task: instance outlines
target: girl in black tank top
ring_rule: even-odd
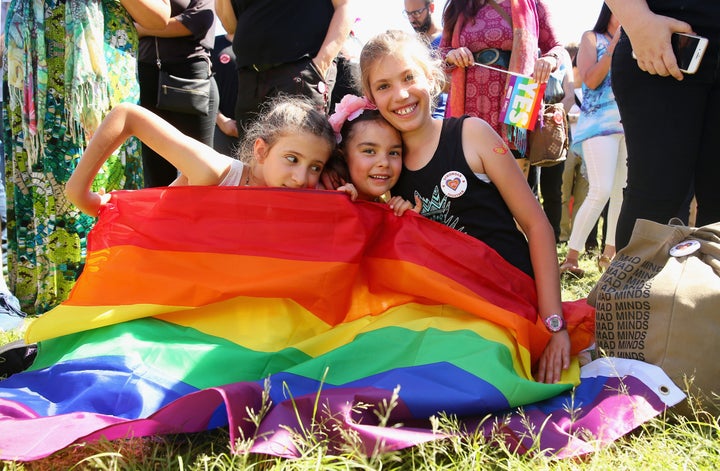
[[[415,201],[415,196],[419,196],[422,202],[421,215],[459,230],[484,242],[499,253],[502,257],[532,277],[533,273],[527,241],[522,233],[518,229],[510,211],[495,185],[487,179],[486,175],[477,175],[470,169],[462,150],[462,129],[467,116],[460,118],[451,118],[444,120],[438,147],[429,163],[422,168],[414,171],[404,167],[397,184],[393,188],[393,193],[408,201]]]
[[[439,62],[431,57],[427,47],[413,35],[399,31],[387,31],[376,36],[366,43],[361,54],[360,62],[363,91],[389,123],[401,132],[404,144],[403,167],[400,179],[392,192],[414,202],[416,193],[422,198],[422,213],[483,241],[519,269],[516,276],[534,275],[538,301],[538,314],[552,334],[539,359],[536,377],[539,381],[551,383],[559,381],[563,369],[568,369],[570,362],[570,338],[563,326],[558,263],[554,233],[544,213],[505,142],[484,120],[472,117],[457,119],[433,120],[431,113],[433,100],[443,89],[444,72],[439,68]],[[528,240],[514,227],[516,222]]]

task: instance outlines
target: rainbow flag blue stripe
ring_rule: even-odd
[[[257,436],[253,451],[292,457],[297,451],[286,430],[312,420],[319,399],[327,413],[347,418],[343,426],[353,428],[371,450],[381,442],[389,451],[436,438],[427,419],[443,411],[472,422],[491,413],[500,416],[522,405],[532,411],[539,426],[549,419],[565,423],[563,402],[571,396],[594,406],[572,417],[575,422],[591,416],[609,399],[623,407],[603,412],[595,427],[585,424],[590,433],[606,443],[672,405],[641,380],[622,399],[602,385],[619,379],[617,370],[583,379],[576,360],[558,385],[540,384],[532,379],[533,366],[549,337],[537,318],[534,282],[479,241],[411,213],[398,218],[383,205],[349,201],[346,196],[335,192],[247,188],[187,187],[114,192],[89,237],[86,267],[66,302],[30,323],[25,341],[38,343],[38,356],[30,369],[0,382],[0,459],[35,460],[78,441],[200,431],[228,425],[233,441],[241,429],[245,436]],[[575,354],[593,342],[593,310],[582,301],[564,304]],[[399,390],[392,420],[396,427],[378,427],[374,414],[348,413],[348,403],[380,404]],[[547,438],[554,452],[570,455],[586,452],[584,443],[557,433],[558,427],[548,427]],[[260,410],[263,390],[268,388],[272,407],[257,429],[247,421],[247,408]],[[628,421],[627,407],[644,411]],[[607,420],[623,421],[608,431]],[[652,376],[665,380],[661,371]]]

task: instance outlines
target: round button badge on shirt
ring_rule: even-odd
[[[461,172],[455,171],[448,171],[441,179],[441,191],[447,196],[451,198],[457,198],[464,194],[467,188],[467,181],[465,177]]]

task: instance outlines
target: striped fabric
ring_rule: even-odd
[[[543,431],[544,449],[565,457],[590,451],[589,436],[606,444],[683,398],[661,371],[636,362],[592,363],[582,371],[575,360],[560,384],[548,385],[532,381],[533,366],[550,336],[537,318],[534,282],[479,241],[411,213],[397,218],[385,205],[349,201],[345,195],[326,191],[216,187],[116,191],[89,236],[86,268],[66,302],[30,323],[25,341],[39,343],[38,356],[30,369],[0,382],[0,459],[34,460],[78,441],[200,431],[229,425],[231,439],[256,435],[253,451],[292,457],[298,452],[289,429],[299,430],[324,413],[355,433],[369,449],[398,449],[436,438],[427,419],[442,412],[456,415],[474,426],[489,427],[478,420],[491,413],[504,420],[511,439],[522,445],[523,426],[516,408],[521,405]],[[564,304],[575,354],[593,342],[593,310],[582,301]],[[380,427],[372,410],[359,411],[353,404],[379,405],[397,390],[399,397],[391,415],[392,428]],[[247,420],[248,410],[260,410],[264,389],[269,391],[270,409],[257,429]],[[568,431],[579,422],[587,432],[580,439]]]

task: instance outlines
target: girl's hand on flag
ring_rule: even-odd
[[[402,216],[404,212],[408,210],[413,211],[419,214],[422,208],[422,202],[417,194],[415,197],[415,204],[408,201],[399,196],[393,196],[386,202],[393,211],[396,216]]]
[[[553,333],[540,358],[536,375],[536,380],[540,382],[552,384],[561,380],[562,371],[568,369],[570,364],[570,340],[567,328],[558,332]]]
[[[352,202],[356,200],[358,196],[358,192],[354,185],[351,183],[346,183],[336,188],[336,192],[337,191],[345,192],[350,198]]]

